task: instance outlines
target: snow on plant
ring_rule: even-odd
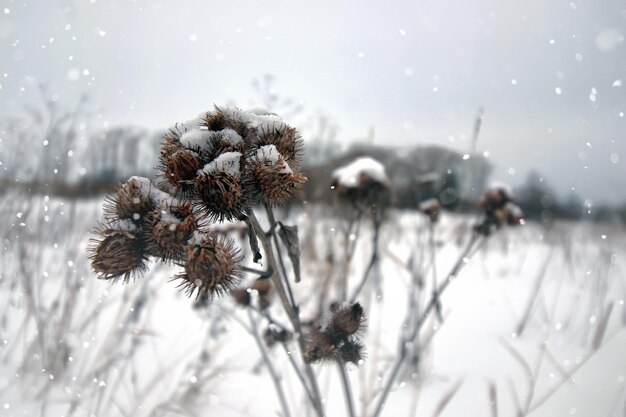
[[[231,291],[236,302],[247,308],[251,326],[243,326],[255,339],[271,375],[285,415],[290,415],[281,383],[267,354],[257,331],[258,313],[271,324],[263,336],[269,346],[281,342],[284,346],[296,335],[302,362],[291,362],[318,417],[324,414],[315,374],[309,364],[315,359],[305,355],[310,351],[284,264],[276,262],[279,236],[290,257],[297,283],[299,279],[299,254],[297,229],[275,221],[272,208],[285,204],[294,197],[307,178],[299,172],[302,155],[302,143],[298,132],[274,114],[246,112],[234,107],[216,107],[190,122],[177,125],[165,135],[161,149],[159,178],[154,181],[146,178],[134,177],[119,185],[113,195],[109,196],[104,208],[106,222],[96,230],[97,238],[93,239],[91,250],[92,267],[101,279],[127,282],[140,276],[147,268],[147,260],[151,258],[182,266],[182,272],[173,277],[190,297],[194,295],[199,302],[206,302]],[[220,233],[216,225],[225,221],[245,221],[254,263],[265,257],[266,271],[243,266],[243,253],[233,240]],[[267,311],[275,291],[284,309],[292,328],[278,327]],[[359,346],[353,333],[341,338],[343,357],[358,362]],[[264,230],[255,215],[254,208],[260,205],[265,207],[270,224],[269,231]],[[239,288],[245,271],[259,277],[249,288]],[[258,248],[260,240],[264,253]],[[274,239],[276,250],[269,240]]]
[[[368,286],[370,273],[380,260],[379,240],[380,230],[391,203],[391,184],[381,163],[371,158],[361,158],[335,171],[333,184],[339,203],[348,208],[349,232],[366,216],[374,226],[373,254],[362,278],[348,297],[349,266],[355,246],[345,250],[343,281],[325,320],[320,315],[311,322],[303,322],[289,279],[293,274],[296,283],[300,281],[300,252],[297,228],[275,220],[273,209],[294,198],[306,178],[299,170],[302,157],[302,143],[298,132],[274,114],[248,112],[232,107],[218,107],[192,121],[174,126],[164,137],[160,159],[160,175],[155,180],[134,176],[119,186],[104,204],[105,222],[97,228],[91,247],[91,266],[101,279],[127,282],[135,279],[147,270],[149,258],[181,266],[181,272],[172,277],[187,294],[203,304],[228,293],[248,313],[249,325],[232,316],[255,340],[273,383],[284,415],[291,416],[281,379],[266,349],[282,344],[306,397],[318,417],[325,414],[316,374],[311,365],[320,362],[337,364],[349,415],[356,416],[350,380],[345,369],[347,363],[361,365],[365,356],[364,334],[366,310],[357,300]],[[433,309],[441,317],[440,295],[465,264],[463,260],[479,247],[479,243],[503,224],[519,224],[523,214],[504,189],[489,190],[479,204],[485,218],[473,229],[471,240],[442,284],[438,282],[435,267],[434,228],[441,211],[438,201],[426,201],[418,208],[429,218],[432,262],[432,299],[421,311],[411,308],[413,293],[409,294],[408,316],[397,359],[385,384],[377,395],[372,417],[379,415],[395,380],[409,353],[406,347],[412,343]],[[245,224],[252,261],[258,263],[263,260],[264,270],[245,266],[243,248],[219,229],[225,221],[239,221]],[[290,325],[282,324],[271,315],[270,308],[276,294]],[[269,228],[263,229],[255,213],[258,208],[265,208]],[[246,287],[241,285],[245,273],[257,277]],[[291,262],[292,274],[288,272],[282,257],[283,249]],[[292,357],[290,344],[295,341],[300,358]],[[327,293],[321,290],[319,306],[324,306]],[[268,326],[262,334],[258,328],[259,322],[267,322]],[[346,234],[346,249],[351,245]],[[372,282],[380,290],[380,281]]]

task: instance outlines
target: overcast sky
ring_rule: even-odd
[[[478,150],[487,152],[497,166],[493,179],[515,184],[523,180],[530,169],[540,170],[563,196],[573,187],[581,197],[595,201],[626,201],[626,0],[439,0],[421,0],[390,2],[341,1],[122,1],[0,0],[0,112],[7,115],[33,97],[34,83],[47,82],[62,102],[72,103],[85,91],[110,126],[131,123],[159,129],[190,118],[216,104],[230,102],[246,108],[254,96],[251,80],[267,74],[275,75],[275,92],[302,101],[308,112],[324,111],[340,126],[339,137],[343,142],[366,136],[371,125],[375,127],[375,144],[436,143],[468,151],[473,120],[480,105],[486,109]]]

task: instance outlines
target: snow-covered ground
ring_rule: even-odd
[[[0,255],[0,416],[265,416],[280,415],[278,400],[253,338],[245,331],[249,316],[228,297],[205,308],[197,308],[169,280],[177,271],[177,267],[155,264],[143,278],[126,285],[97,281],[90,271],[87,249],[90,231],[101,217],[101,198],[79,201],[6,193],[0,200],[0,231],[3,240]],[[403,369],[381,416],[515,416],[518,408],[534,416],[623,416],[626,404],[626,335],[625,280],[626,234],[623,228],[580,223],[558,223],[549,229],[531,223],[520,228],[502,230],[488,240],[467,263],[442,296],[443,323],[432,316],[420,335],[421,351],[419,366]],[[425,218],[416,212],[394,212],[382,229],[379,286],[368,286],[359,299],[367,310],[366,361],[359,367],[348,367],[358,416],[369,416],[397,354],[399,336],[403,326],[412,274],[421,271],[425,286],[419,300],[428,301],[431,280]],[[346,222],[312,205],[290,216],[290,223],[298,222],[302,247],[302,283],[293,285],[297,299],[303,303],[303,317],[316,311],[316,294],[326,276],[336,280],[345,270],[342,264]],[[443,213],[442,223],[435,228],[438,278],[442,280],[461,252],[472,218]],[[269,352],[281,376],[293,416],[311,416],[284,351],[278,345]],[[315,364],[329,417],[347,415],[335,366]],[[347,268],[351,289],[357,285],[371,255],[371,229],[363,224],[356,239],[355,257]],[[271,313],[286,324],[276,301]],[[527,315],[528,319],[521,333],[520,324]],[[267,325],[257,319],[260,331]]]

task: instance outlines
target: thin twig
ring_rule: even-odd
[[[289,417],[291,416],[285,395],[280,379],[280,377],[275,369],[271,360],[268,355],[264,345],[259,335],[256,321],[252,315],[251,310],[247,310],[250,326],[251,334],[255,340],[273,382],[285,417]]]
[[[378,417],[381,413],[394,382],[397,377],[408,352],[407,345],[414,340],[434,307],[436,302],[432,297],[424,309],[420,318],[416,322],[412,332],[408,336],[401,339],[399,349],[398,356],[390,374],[390,376],[383,389],[383,391],[378,401],[372,417]],[[474,232],[471,238],[464,250],[443,282],[439,286],[436,292],[437,296],[441,296],[448,286],[458,274],[466,263],[466,256],[471,252],[474,247],[475,243],[479,241],[480,235]]]
[[[373,250],[371,258],[369,263],[361,280],[351,298],[349,302],[354,303],[360,294],[364,287],[369,277],[371,272],[376,264],[379,260],[379,246],[380,222],[375,222],[374,226],[373,245]]]
[[[316,376],[310,364],[306,363],[304,356],[306,345],[305,337],[299,317],[290,301],[288,297],[283,283],[285,280],[281,275],[280,269],[276,268],[277,264],[272,248],[271,242],[269,241],[253,211],[254,210],[248,210],[248,217],[263,247],[268,264],[275,273],[271,277],[284,309],[291,323],[295,333],[297,334],[297,339],[305,371],[306,376],[309,381],[312,395],[314,409],[318,417],[323,417],[324,413],[319,389]]]
[[[350,417],[356,417],[354,406],[352,391],[350,383],[349,378],[346,371],[344,362],[340,360],[337,363],[344,393],[348,415]]]

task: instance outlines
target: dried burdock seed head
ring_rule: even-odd
[[[326,325],[322,328],[316,327],[311,330],[309,336],[310,341],[305,353],[305,361],[312,362],[334,360],[352,362],[356,364],[363,358],[364,347],[357,337],[358,333],[364,329],[365,323],[365,318],[363,308],[359,303],[350,304],[345,304],[331,308],[331,314]]]
[[[92,269],[97,273],[100,279],[113,280],[121,279],[122,281],[126,282],[139,276],[147,269],[146,262],[146,258],[143,249],[143,245],[132,222],[126,221],[115,222],[113,226],[121,228],[104,228],[96,231],[99,237],[91,240],[90,255]]]
[[[434,199],[429,199],[424,201],[420,203],[419,207],[419,211],[429,217],[431,222],[436,223],[439,219],[441,211],[441,206],[438,200],[433,198]]]
[[[145,215],[156,208],[156,204],[154,196],[155,192],[159,194],[163,194],[146,178],[138,177],[133,177],[122,184],[118,184],[114,193],[106,197],[104,207],[105,217],[110,220],[121,219],[130,219],[138,225]]]
[[[337,345],[333,342],[328,334],[315,326],[309,333],[309,342],[304,354],[304,358],[307,363],[330,361],[334,359],[337,351]]]
[[[364,344],[355,338],[351,338],[343,343],[337,350],[337,355],[341,362],[349,362],[354,364],[359,365],[361,361],[365,359],[365,348]]]
[[[297,193],[300,188],[306,181],[306,177],[294,170],[280,153],[274,145],[266,145],[252,151],[247,158],[247,167],[245,177],[247,188],[251,193],[253,201],[262,201],[271,206],[281,206],[286,204]]]
[[[193,151],[199,155],[203,161],[208,162],[212,161],[221,155],[228,152],[239,152],[243,150],[244,144],[241,136],[233,129],[227,128],[218,131],[198,129],[189,130],[180,137],[180,142],[185,149]]]
[[[478,203],[478,207],[483,211],[487,213],[492,213],[496,210],[504,207],[507,203],[515,201],[507,187],[503,185],[495,185],[490,188],[485,192],[481,198]]]
[[[184,288],[188,296],[196,295],[197,298],[205,294],[210,299],[217,297],[234,288],[239,282],[241,278],[241,272],[238,266],[242,259],[232,239],[219,238],[206,234],[197,233],[190,240],[185,250],[184,267],[185,272],[176,277],[182,281],[179,285]]]
[[[506,223],[513,226],[523,224],[524,215],[522,210],[514,203],[514,199],[506,186],[496,186],[489,189],[478,202],[478,207],[484,212],[484,220],[473,228],[476,232],[485,236],[489,236]]]
[[[184,195],[190,190],[189,183],[197,175],[197,171],[203,167],[203,162],[198,153],[183,148],[181,145],[180,148],[168,153],[162,152],[160,169],[162,178],[174,186],[178,190],[183,191]]]
[[[333,338],[338,337],[342,339],[355,334],[363,330],[365,326],[365,315],[362,307],[359,302],[352,304],[347,304],[340,306],[331,312],[326,331],[333,335],[337,334]]]
[[[296,129],[286,124],[275,127],[271,127],[258,133],[253,145],[251,149],[258,149],[272,144],[278,152],[293,169],[298,169],[302,161],[303,153],[303,145],[302,140]]]
[[[200,120],[200,125],[207,128],[208,130],[215,131],[226,129],[231,129],[238,133],[243,138],[247,137],[255,130],[242,118],[234,117],[234,115],[230,112],[228,107],[220,108],[215,105],[215,110],[211,112],[207,112]],[[245,113],[240,110],[240,112]]]
[[[181,261],[184,257],[186,244],[193,235],[199,228],[198,221],[189,204],[181,204],[169,208],[169,210],[163,209],[156,210],[148,215],[148,220],[144,229],[144,234],[146,246],[146,251],[149,255],[157,257],[166,262],[175,261]]]
[[[234,176],[223,172],[208,173],[204,172],[193,181],[194,189],[194,196],[198,198],[197,207],[200,211],[210,219],[214,221],[232,220],[237,219],[244,213],[248,206],[248,201],[241,181],[238,175]]]
[[[333,179],[331,187],[335,192],[340,202],[350,206],[359,212],[366,211],[370,211],[376,218],[381,219],[386,209],[391,203],[392,196],[391,187],[391,182],[386,173],[384,165],[375,159],[368,157],[363,157],[356,159],[350,163],[335,170],[332,175]]]

